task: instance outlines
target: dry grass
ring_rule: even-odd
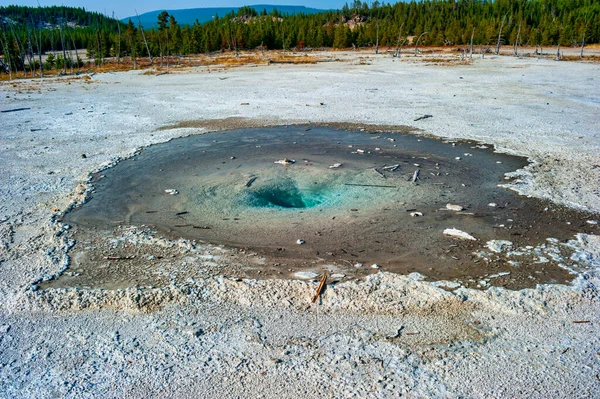
[[[174,73],[200,67],[217,68],[225,69],[252,66],[266,66],[272,64],[291,64],[295,65],[314,64],[321,62],[342,61],[331,57],[337,53],[355,53],[360,65],[370,65],[371,61],[364,58],[365,54],[373,52],[373,49],[360,49],[356,51],[346,50],[327,50],[330,56],[326,56],[321,52],[317,53],[305,52],[284,52],[279,50],[259,51],[241,51],[237,55],[233,52],[225,52],[209,54],[200,54],[183,57],[171,56],[167,58],[155,58],[151,63],[149,58],[137,58],[137,70],[145,70],[144,74],[155,75],[167,72]],[[402,50],[402,58],[408,56],[411,60],[438,65],[461,65],[468,64],[470,60],[461,60],[459,56],[466,47],[447,46],[439,47],[419,47],[419,54],[414,56],[414,46],[405,46]],[[108,59],[101,65],[87,65],[82,68],[67,71],[67,76],[96,73],[128,71],[133,69],[133,60],[127,56],[118,62],[115,58]],[[583,61],[596,63],[600,62],[600,44],[586,46]],[[575,48],[569,48],[564,51],[563,61],[582,61]],[[34,73],[33,78],[30,73],[17,72],[11,77],[15,80],[39,78],[39,73]],[[535,48],[519,47],[519,53],[528,56],[533,56]],[[503,46],[500,53],[504,56],[512,56],[513,46]],[[381,47],[380,55],[395,53],[395,47]],[[56,77],[63,76],[61,72],[51,71],[44,71],[44,77]],[[9,81],[9,74],[1,73],[0,81]],[[479,56],[479,47],[475,45],[473,57]]]

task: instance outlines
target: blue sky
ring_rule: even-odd
[[[192,0],[106,0],[102,1],[84,0],[39,0],[39,4],[43,6],[60,5],[78,7],[84,7],[88,10],[95,11],[109,15],[115,14],[116,17],[123,18],[134,15],[136,9],[139,14],[160,9],[176,9],[210,7],[234,7],[246,5],[263,4],[292,5],[303,5],[309,7],[325,9],[340,8],[347,2],[343,0],[280,0],[270,1],[266,0],[250,1],[227,0],[229,1],[209,0],[196,1]],[[14,5],[33,6],[38,6],[38,0],[0,0],[0,6]]]

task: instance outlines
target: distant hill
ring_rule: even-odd
[[[157,10],[145,13],[140,15],[141,22],[144,28],[148,29],[156,27],[158,15],[163,11],[167,11],[169,15],[173,15],[180,25],[192,25],[197,19],[199,23],[204,23],[212,20],[215,15],[221,17],[232,12],[237,12],[240,7],[219,7],[215,8],[200,8],[173,10]],[[282,14],[314,14],[326,11],[320,9],[310,8],[303,6],[269,5],[252,5],[248,6],[253,8],[259,13],[265,10],[270,13],[275,9]],[[133,16],[122,19],[123,22],[127,22],[130,18],[137,26],[137,16]]]

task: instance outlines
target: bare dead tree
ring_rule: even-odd
[[[518,46],[520,38],[520,34],[522,21],[519,21],[519,25],[516,38],[514,45],[514,56],[517,57],[518,57]]]
[[[73,48],[75,52],[75,62],[77,63],[77,67],[78,69],[80,68],[79,61],[78,51],[77,46],[74,39],[74,35],[72,33],[71,36],[71,40]]]
[[[417,54],[418,50],[418,46],[420,41],[423,36],[429,33],[430,32],[424,32],[418,37],[415,47],[415,55]]]
[[[469,57],[472,61],[473,49],[473,41],[475,28],[473,26],[472,33],[470,43],[470,52]]]
[[[560,49],[560,42],[557,47],[556,60],[556,61],[560,61],[561,60]]]
[[[378,54],[379,52],[379,22],[377,19],[376,24],[376,44],[375,53]]]
[[[9,75],[9,80],[12,80],[12,62],[10,52],[8,46],[8,39],[7,39],[5,30],[3,27],[2,31],[3,35],[3,41],[1,37],[0,40],[3,48],[3,52],[6,54],[7,62],[7,68]]]
[[[503,17],[499,31],[498,39],[497,41],[496,50],[495,54],[498,55],[500,51],[501,42],[502,36],[502,32],[507,14],[506,13]]]
[[[117,20],[118,33],[118,37],[117,56],[117,64],[120,65],[120,59],[121,41],[121,35],[120,22],[121,21]],[[113,13],[113,19],[115,19],[114,12]]]
[[[27,53],[28,61],[30,69],[30,73],[32,78],[34,77],[35,70],[34,61],[35,63],[34,56],[33,46],[32,39],[32,33],[28,26],[27,31],[27,36],[28,44],[27,42],[28,48]]]
[[[147,50],[151,65],[153,64],[153,60],[145,35],[138,12],[137,14],[137,10],[134,10],[138,19],[138,24]]]
[[[65,45],[65,41],[64,37],[63,28],[62,26],[59,26],[59,32],[60,36],[61,44],[63,55],[63,73],[65,74],[68,72],[66,71],[67,65],[67,61]]]
[[[26,68],[24,59],[24,55],[25,51],[24,51],[20,41],[17,34],[16,33],[13,25],[11,24],[10,24],[14,40],[17,45],[17,46],[19,53],[19,60],[22,66],[23,70],[23,74],[26,75]]]
[[[167,57],[166,61],[167,65],[167,73],[169,70],[169,42],[168,29],[169,28],[165,29],[166,37],[166,53]]]
[[[403,22],[400,27],[399,32],[397,44],[396,50],[394,56],[395,57],[399,57],[400,39],[401,41],[402,32],[404,24],[404,22]]]

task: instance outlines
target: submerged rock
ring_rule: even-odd
[[[301,279],[313,279],[317,277],[318,275],[317,273],[311,272],[297,272],[293,274],[295,275],[294,276]]]
[[[492,252],[499,253],[503,252],[503,250],[511,248],[514,244],[510,241],[504,240],[491,240],[487,242],[487,246]]]

